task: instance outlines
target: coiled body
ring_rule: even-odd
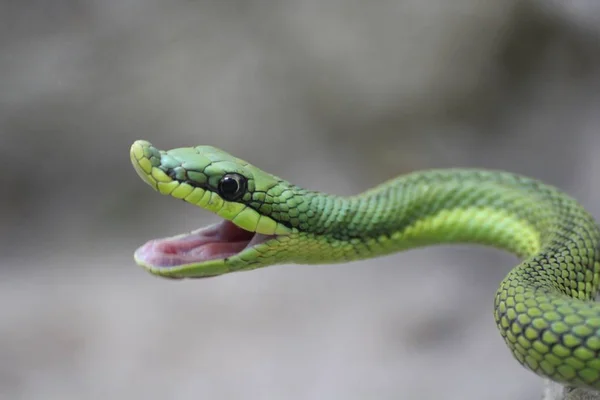
[[[540,375],[570,386],[600,389],[600,304],[593,302],[598,290],[600,279],[600,232],[595,221],[575,200],[553,188],[534,180],[507,173],[482,171],[448,170],[412,174],[382,186],[364,197],[359,196],[355,201],[374,209],[377,216],[369,223],[357,221],[356,226],[369,226],[376,231],[382,229],[392,233],[393,241],[406,248],[452,242],[485,244],[505,249],[522,257],[523,261],[513,269],[501,283],[494,300],[494,315],[499,331],[515,357],[521,364]]]

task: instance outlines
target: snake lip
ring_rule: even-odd
[[[197,264],[218,259],[226,261],[230,257],[234,256],[245,250],[275,237],[274,235],[266,235],[248,231],[228,220],[224,220],[218,223],[184,234],[171,237],[150,240],[136,251],[135,257],[146,264],[156,268],[173,268],[188,264]]]

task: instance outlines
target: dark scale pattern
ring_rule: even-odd
[[[304,231],[308,231],[315,226],[317,214],[310,209],[311,200],[318,194],[298,187],[290,186],[282,190],[282,184],[270,189],[266,192],[253,192],[251,201],[247,204],[262,215],[267,215],[276,221],[281,223],[289,227],[297,228]]]

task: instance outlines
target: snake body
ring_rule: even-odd
[[[551,186],[527,177],[500,171],[468,169],[446,169],[419,171],[395,178],[356,196],[342,197],[303,189],[214,147],[200,146],[161,151],[145,141],[136,141],[131,148],[131,160],[140,177],[157,191],[186,201],[218,214],[225,222],[182,235],[150,241],[135,253],[136,262],[153,274],[170,278],[204,277],[286,263],[311,264],[339,263],[375,257],[424,246],[451,243],[474,243],[497,247],[514,253],[522,260],[502,281],[494,299],[494,317],[501,336],[518,362],[537,374],[568,386],[600,389],[600,304],[594,302],[600,282],[600,231],[593,217],[574,199]]]

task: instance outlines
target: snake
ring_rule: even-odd
[[[418,170],[384,181],[357,195],[340,196],[302,188],[215,147],[207,145],[160,150],[146,140],[136,140],[130,148],[130,159],[139,177],[159,193],[182,200],[218,215],[219,222],[175,236],[149,240],[134,252],[134,261],[151,274],[171,279],[205,278],[281,264],[334,264],[379,257],[406,250],[445,244],[470,244],[494,247],[514,254],[520,261],[501,281],[493,302],[494,319],[500,335],[517,362],[533,373],[572,388],[600,390],[600,304],[595,301],[600,281],[600,229],[592,215],[576,200],[556,187],[532,178],[506,171],[469,168],[447,168]]]

